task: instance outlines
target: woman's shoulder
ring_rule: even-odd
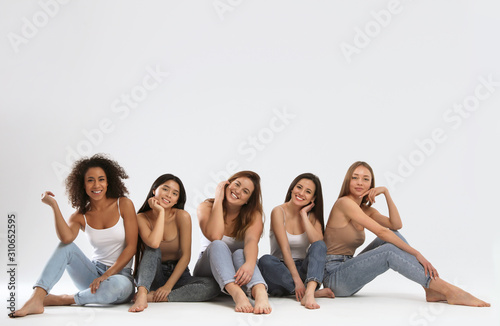
[[[189,213],[183,209],[176,209],[175,216],[177,221],[182,221],[187,220],[191,221],[191,217]]]

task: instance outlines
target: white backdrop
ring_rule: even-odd
[[[236,170],[251,169],[261,174],[266,222],[265,233],[260,243],[260,255],[269,252],[268,232],[270,211],[283,200],[290,181],[301,172],[313,172],[322,179],[326,216],[337,197],[347,167],[356,160],[365,160],[374,167],[377,185],[388,185],[403,218],[405,237],[434,264],[444,278],[492,301],[499,272],[494,266],[494,249],[498,244],[498,142],[500,138],[500,64],[498,5],[495,1],[245,1],[241,0],[173,1],[0,1],[0,92],[1,185],[0,204],[2,213],[0,258],[7,265],[7,214],[17,213],[17,243],[18,281],[33,283],[57,243],[51,210],[39,201],[43,190],[53,190],[66,218],[74,211],[68,204],[63,182],[74,159],[100,152],[107,153],[124,167],[130,177],[126,183],[137,209],[142,203],[153,180],[162,173],[172,173],[182,178],[188,193],[187,209],[193,218],[193,249],[191,267],[195,264],[199,248],[199,231],[195,211],[199,202],[212,195],[216,183]],[[91,253],[84,234],[80,234],[76,242]],[[385,201],[380,197],[375,207],[386,212]]]

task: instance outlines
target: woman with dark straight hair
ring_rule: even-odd
[[[308,309],[316,309],[321,307],[316,302],[315,297],[335,297],[330,289],[317,290],[322,283],[325,263],[326,247],[323,241],[324,222],[323,213],[323,200],[321,183],[318,177],[311,173],[303,173],[296,177],[289,186],[284,203],[274,208],[271,214],[271,228],[270,232],[271,254],[260,257],[258,265],[268,286],[269,295],[275,296],[294,295],[299,302]]]
[[[191,217],[184,209],[186,198],[186,192],[182,181],[177,177],[171,174],[163,174],[154,181],[142,206],[138,212],[139,238],[135,264],[135,274],[138,290],[134,305],[128,311],[133,312],[140,312],[147,308],[149,302],[186,302],[205,301],[217,296],[220,291],[216,282],[211,278],[191,277],[188,266],[191,256]]]

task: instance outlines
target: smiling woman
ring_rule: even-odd
[[[192,277],[188,267],[191,256],[191,235],[192,231],[190,214],[183,209],[187,198],[183,182],[177,177],[171,174],[163,174],[154,181],[142,206],[138,212],[139,238],[134,271],[138,290],[134,305],[130,308],[128,312],[140,312],[148,307],[148,302],[185,302],[206,301],[218,295],[220,291],[216,282],[210,277]]]
[[[200,227],[204,237],[200,256],[194,270],[194,276],[213,276],[223,292],[231,295],[235,303],[235,311],[240,312],[262,314],[269,314],[271,310],[267,294],[267,286],[257,266],[258,243],[263,230],[262,210],[262,200],[259,175],[251,171],[242,171],[235,174],[226,181],[219,183],[216,190],[215,197],[200,204],[197,211]],[[256,305],[252,306],[246,295],[250,294],[255,300]]]
[[[129,302],[134,292],[134,287],[131,272],[132,259],[136,250],[137,238],[137,221],[134,207],[131,201],[123,196],[128,192],[121,179],[129,178],[121,166],[103,155],[98,154],[88,158],[84,158],[76,162],[66,181],[67,190],[71,204],[77,211],[70,217],[68,222],[64,219],[52,192],[46,191],[42,196],[42,202],[50,206],[53,210],[57,235],[61,242],[47,263],[39,279],[35,284],[33,294],[21,309],[10,314],[11,318],[43,313],[45,306],[56,306],[76,304],[80,305],[91,304],[117,304]],[[80,291],[73,295],[52,295],[50,291],[63,274],[66,269]],[[88,259],[73,242],[81,229],[85,232],[94,250],[92,260]]]

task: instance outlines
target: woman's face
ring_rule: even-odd
[[[238,206],[242,206],[247,203],[251,196],[254,190],[254,186],[252,181],[246,177],[242,177],[236,179],[229,184],[226,188],[225,193],[226,200],[230,203]]]
[[[371,185],[372,176],[369,170],[365,167],[361,165],[356,168],[353,173],[351,177],[350,185],[349,189],[351,195],[358,197],[370,189]]]
[[[180,189],[179,184],[173,180],[169,180],[164,183],[154,190],[154,198],[158,200],[160,204],[163,208],[170,208],[178,203],[180,193]]]
[[[291,192],[291,201],[298,206],[303,206],[307,205],[312,202],[315,198],[315,192],[316,188],[315,184],[312,180],[308,179],[301,179],[294,187]]]
[[[84,179],[85,190],[90,199],[97,200],[101,199],[106,197],[106,195],[108,184],[106,175],[103,169],[99,167],[90,167],[85,174]]]

